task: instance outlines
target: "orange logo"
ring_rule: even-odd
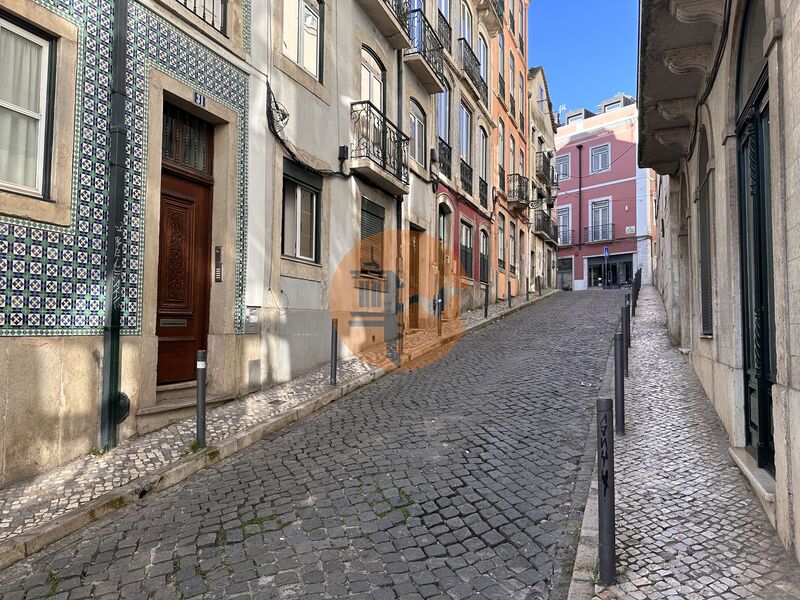
[[[456,270],[458,263],[448,248],[437,239],[423,233],[411,230],[385,230],[361,241],[342,258],[333,278],[329,296],[329,305],[341,342],[354,354],[376,367],[402,367],[414,358],[414,369],[436,362],[450,350],[465,332],[460,317],[462,294],[471,290],[471,285],[461,285],[461,276]],[[448,339],[447,345],[441,346],[441,339]]]

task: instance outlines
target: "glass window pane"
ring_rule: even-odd
[[[319,19],[318,15],[308,4],[304,5],[303,30],[302,63],[303,68],[316,77],[318,73],[319,35]]]
[[[299,63],[299,34],[298,29],[299,25],[298,0],[287,0],[284,4],[283,33],[283,53],[294,61]]]
[[[4,108],[0,106],[0,180],[17,185],[32,188],[37,187],[38,165],[39,120]]]
[[[301,188],[300,233],[300,245],[299,252],[302,257],[314,260],[314,249],[315,209],[316,198],[314,193],[308,190]]]
[[[0,100],[40,115],[41,106],[42,46],[2,26],[0,22],[0,85]]]
[[[297,187],[295,183],[284,178],[283,213],[283,237],[282,252],[287,255],[296,256],[297,224],[297,210],[296,199]]]

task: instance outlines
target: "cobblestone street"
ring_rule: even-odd
[[[727,435],[688,361],[668,342],[664,306],[654,287],[643,287],[636,317],[630,359],[631,388],[626,395],[626,436],[616,439],[617,555],[618,585],[600,592],[597,599],[621,598],[638,600],[675,598],[697,600],[702,598],[800,600],[800,569],[792,556],[785,550],[743,475],[729,456]]]
[[[560,598],[564,597],[593,455],[586,442],[622,296],[617,292],[560,293],[463,339],[450,354],[434,365],[390,375],[161,494],[155,494],[80,531],[0,573],[0,599],[23,598],[190,598],[194,597],[315,598]]]

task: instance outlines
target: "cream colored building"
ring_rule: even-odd
[[[793,0],[736,0],[730,1],[659,0],[641,3],[639,94],[640,166],[654,168],[659,174],[656,219],[656,282],[666,304],[671,340],[688,356],[727,431],[733,457],[749,481],[786,546],[800,549],[800,332],[800,296],[798,292],[800,201],[797,176],[800,158],[798,97],[800,65],[795,59],[800,38],[800,2]]]

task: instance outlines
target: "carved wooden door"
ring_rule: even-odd
[[[165,170],[162,176],[156,336],[158,336],[158,353],[157,382],[162,385],[195,379],[195,359],[197,350],[206,349],[211,278],[211,244],[210,233],[211,211],[211,189],[209,185]]]

